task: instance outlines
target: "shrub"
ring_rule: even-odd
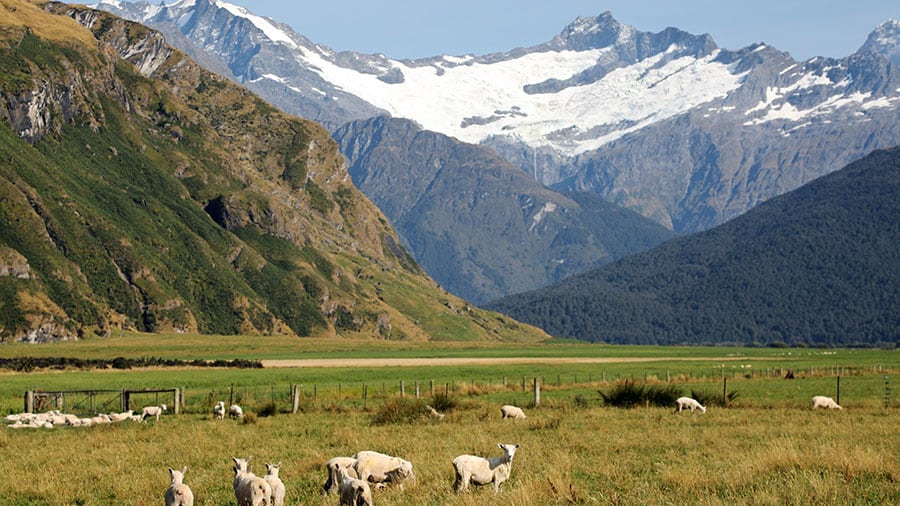
[[[615,385],[608,394],[600,390],[599,392],[605,404],[617,407],[631,407],[647,405],[660,406],[671,406],[680,395],[676,387],[671,385],[663,386],[637,385],[634,381],[627,381]]]
[[[265,404],[259,409],[258,414],[261,417],[268,417],[276,415],[278,412],[278,408],[275,402],[270,401]]]
[[[704,406],[717,406],[724,407],[730,404],[739,396],[739,392],[733,391],[727,392],[724,403],[721,395],[717,393],[704,392],[691,390],[691,396]]]
[[[457,407],[457,402],[453,397],[446,393],[437,393],[431,398],[430,404],[434,409],[442,413],[445,413],[452,410]]]
[[[421,418],[428,411],[424,404],[420,401],[416,400],[409,400],[401,398],[389,399],[379,408],[374,413],[372,419],[372,425],[379,425],[407,423],[412,423]]]
[[[257,414],[252,412],[247,412],[242,419],[242,423],[245,424],[256,424],[257,422]]]

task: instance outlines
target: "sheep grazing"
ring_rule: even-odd
[[[340,501],[340,506],[373,506],[373,501],[371,489],[367,481],[349,476],[347,469],[340,466],[340,463],[335,463],[332,468],[340,477],[339,493]]]
[[[228,413],[231,418],[238,419],[242,419],[244,416],[243,409],[238,405],[234,404],[229,407]]]
[[[224,419],[226,411],[224,401],[220,401],[213,407],[213,412],[214,418],[220,420]]]
[[[348,475],[354,478],[360,478],[356,472],[355,467],[357,460],[351,457],[336,457],[329,460],[326,464],[327,479],[323,486],[323,490],[325,494],[335,491],[337,486],[341,483],[341,476],[340,469],[346,470]],[[340,468],[334,467],[336,463]]]
[[[284,506],[284,501],[286,493],[285,487],[282,481],[279,477],[279,470],[282,462],[275,464],[266,464],[267,473],[264,479],[270,486],[272,491],[270,503],[271,506]]]
[[[426,405],[426,408],[429,409],[431,414],[435,417],[439,419],[443,419],[445,416],[445,414],[438,412],[436,409],[429,405]]]
[[[150,417],[155,417],[158,422],[160,416],[163,412],[167,411],[167,405],[163,404],[159,406],[149,406],[142,409],[141,416],[142,421]]]
[[[381,485],[392,484],[398,484],[402,490],[404,482],[409,479],[415,480],[415,476],[410,462],[401,458],[372,451],[359,451],[353,457],[357,461],[353,467],[360,480]]]
[[[832,398],[824,396],[813,396],[811,403],[812,409],[824,408],[829,409],[835,409],[842,410],[843,408],[835,402]]]
[[[515,406],[509,405],[505,405],[500,407],[502,418],[504,419],[508,418],[517,419],[525,419],[527,418],[525,414],[521,408]]]
[[[171,483],[165,492],[165,500],[166,506],[193,506],[193,494],[190,488],[182,482],[187,469],[186,465],[180,472],[171,468],[168,469],[171,479]]]
[[[702,413],[706,413],[706,408],[700,404],[697,400],[687,397],[679,397],[676,401],[676,407],[675,411],[679,413],[684,409],[689,409],[693,414],[696,408]]]
[[[467,491],[469,484],[484,485],[492,483],[495,493],[499,492],[501,484],[509,479],[511,471],[511,464],[519,444],[501,444],[497,446],[504,451],[504,455],[488,459],[482,457],[470,455],[461,455],[455,458],[452,462],[455,472],[455,480],[453,486],[454,492]]]
[[[235,475],[233,485],[234,491],[238,506],[271,506],[270,502],[272,494],[272,490],[269,484],[265,479],[258,477],[249,471],[249,462],[250,458],[245,459],[233,457]]]

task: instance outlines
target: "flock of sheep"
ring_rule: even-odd
[[[101,413],[93,417],[83,418],[57,410],[53,410],[43,413],[22,413],[6,415],[5,420],[14,422],[6,427],[15,429],[24,428],[46,428],[99,425],[126,421],[143,422],[149,418],[153,417],[158,421],[161,414],[168,410],[165,404],[160,405],[144,407],[138,415],[133,409],[119,413]]]
[[[350,457],[335,457],[325,463],[326,481],[322,489],[326,494],[338,492],[340,506],[373,506],[372,488],[378,489],[394,484],[402,489],[404,481],[415,480],[412,463],[402,458],[368,450],[358,452]],[[481,485],[492,484],[495,492],[499,492],[501,484],[510,478],[512,460],[520,445],[499,443],[498,447],[503,451],[502,455],[491,458],[465,454],[457,456],[452,462],[455,474],[453,490],[459,492],[467,491],[470,484]],[[267,475],[259,478],[249,470],[249,459],[234,457],[234,492],[238,506],[284,506],[285,487],[278,475],[281,464],[266,464]],[[25,413],[9,415],[5,419],[14,422],[9,428],[51,428],[57,426],[86,426],[130,420],[140,422],[152,417],[158,420],[160,415],[167,410],[166,405],[144,407],[139,415],[132,410],[121,413],[101,414],[91,418],[81,418],[56,411],[38,414]],[[171,483],[164,493],[166,506],[193,506],[193,492],[184,482],[186,466],[179,471],[169,467]],[[243,418],[243,409],[235,403],[226,410],[224,402],[220,401],[213,408],[213,419],[224,419],[226,415],[236,419]],[[676,413],[686,409],[705,413],[707,409],[696,400],[688,397],[681,397],[676,400]],[[812,400],[812,408],[843,409],[832,398],[816,395]],[[527,419],[524,411],[517,406],[505,405],[500,408],[502,418]],[[428,406],[433,416],[443,418],[443,414]]]

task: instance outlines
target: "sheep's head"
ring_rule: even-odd
[[[503,444],[501,443],[497,446],[504,451],[504,456],[507,461],[511,461],[519,446],[518,444],[513,445],[511,444]]]
[[[265,464],[266,466],[267,471],[267,475],[278,477],[279,469],[281,465],[281,462],[280,462],[276,464],[268,464],[270,463]]]
[[[187,466],[184,466],[181,471],[174,470],[173,468],[168,468],[172,484],[182,484],[184,476],[187,470]]]
[[[233,457],[235,474],[245,472],[243,473],[249,472],[249,462],[252,457],[249,457],[245,459],[241,458]]]

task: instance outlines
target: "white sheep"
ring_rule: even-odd
[[[347,474],[354,478],[360,478],[356,472],[355,467],[357,460],[352,457],[334,457],[327,462],[325,466],[326,467],[327,479],[323,486],[323,491],[327,494],[336,490],[336,488],[341,482],[341,474],[339,469],[347,470]],[[335,468],[336,463],[340,468]]]
[[[158,406],[152,406],[144,407],[141,413],[141,417],[142,421],[147,419],[149,417],[155,417],[157,421],[158,421],[161,414],[167,410],[166,404],[162,404]]]
[[[190,488],[183,483],[184,474],[188,470],[186,465],[180,472],[171,468],[168,469],[170,475],[171,483],[165,492],[165,498],[166,506],[193,506],[193,494]]]
[[[214,418],[220,420],[224,419],[226,411],[224,401],[220,401],[213,407],[213,412]]]
[[[269,502],[272,495],[271,487],[265,479],[258,477],[249,471],[249,462],[250,458],[245,459],[233,457],[235,477],[233,483],[234,491],[238,506],[271,506]]]
[[[455,472],[455,480],[453,486],[454,491],[467,491],[470,482],[479,485],[492,483],[495,493],[499,492],[501,484],[509,479],[511,471],[511,464],[519,444],[501,444],[497,446],[504,451],[504,455],[490,459],[466,454],[456,457],[452,462]]]
[[[270,505],[273,506],[283,506],[286,493],[284,484],[279,477],[279,470],[282,462],[275,464],[266,464],[267,473],[264,479],[270,486],[272,491]]]
[[[347,469],[341,467],[339,463],[335,463],[333,467],[334,471],[340,474],[339,494],[340,498],[340,506],[373,506],[373,501],[371,489],[367,481],[349,476]]]
[[[415,480],[412,465],[408,460],[372,451],[359,451],[353,457],[357,461],[354,465],[355,472],[361,480],[377,484],[386,484],[390,483],[397,484],[403,489],[403,482],[409,479]]]
[[[676,409],[675,411],[680,413],[684,409],[690,409],[691,412],[694,413],[695,409],[699,409],[701,413],[706,413],[706,408],[700,404],[697,400],[687,397],[679,397],[676,401]]]
[[[500,407],[502,418],[504,419],[508,418],[517,419],[525,419],[527,418],[524,412],[521,408],[511,405],[505,405]]]
[[[835,402],[832,398],[824,396],[813,396],[811,403],[812,409],[824,408],[831,409],[835,409],[842,410],[843,408]]]
[[[134,415],[134,410],[129,410],[121,413],[112,413],[108,415],[111,422],[118,422],[126,420],[131,420]]]
[[[238,419],[243,419],[244,415],[242,408],[236,404],[234,404],[229,407],[228,413],[231,418]]]
[[[429,405],[426,405],[426,408],[428,408],[433,416],[439,419],[443,419],[445,416],[445,414],[438,412],[436,409]]]

